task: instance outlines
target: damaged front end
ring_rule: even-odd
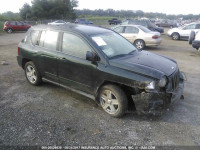
[[[169,107],[169,105],[180,99],[182,95],[184,87],[184,79],[182,73],[178,71],[175,71],[171,76],[167,77],[167,82],[165,86],[164,87],[160,87],[159,84],[159,82],[155,82],[155,88],[153,84],[154,83],[149,83],[149,85],[150,89],[146,89],[141,92],[141,93],[134,95],[132,95],[132,98],[135,105],[136,110],[139,115],[144,114],[160,115],[165,108]]]

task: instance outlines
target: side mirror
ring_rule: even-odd
[[[91,52],[92,51],[87,51],[86,56],[86,60],[93,62],[99,61],[100,59],[96,54]]]

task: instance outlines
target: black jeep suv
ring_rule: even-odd
[[[117,33],[107,29],[91,26],[72,24],[66,24],[68,25],[56,26],[37,26],[30,29],[24,39],[19,43],[17,60],[19,65],[24,69],[26,78],[31,85],[39,85],[43,81],[47,81],[61,86],[89,97],[97,101],[108,114],[115,117],[121,117],[132,104],[138,113],[139,114],[154,114],[161,111],[165,106],[169,106],[172,102],[179,99],[182,94],[184,84],[183,77],[175,61],[169,58],[151,53],[146,51],[139,51],[128,41]]]

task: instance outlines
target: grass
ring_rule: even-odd
[[[0,33],[3,33],[3,30],[4,22],[0,21]]]

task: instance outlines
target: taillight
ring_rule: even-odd
[[[17,50],[17,54],[19,55],[19,47],[20,43],[19,42]]]
[[[156,35],[152,36],[152,39],[157,39],[158,37],[159,36]]]

